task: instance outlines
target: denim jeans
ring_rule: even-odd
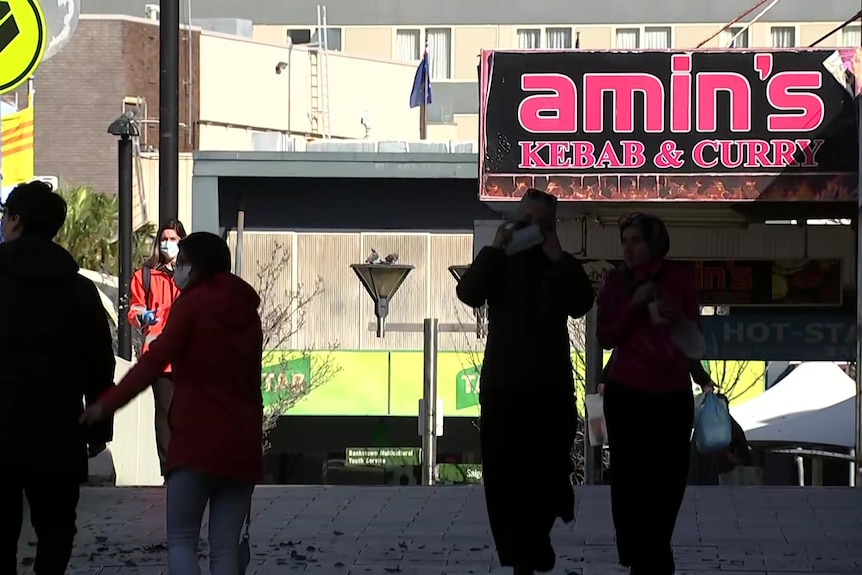
[[[210,571],[212,575],[237,575],[239,570],[238,548],[245,518],[249,510],[254,485],[246,482],[213,478],[205,474],[189,470],[180,469],[170,473],[167,479],[167,528],[169,575],[201,575],[198,557],[198,544],[203,514],[208,502],[210,507],[209,518]]]

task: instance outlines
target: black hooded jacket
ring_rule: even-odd
[[[0,307],[2,315],[0,327],[0,470],[23,470],[61,474],[74,474],[81,482],[87,478],[87,444],[107,443],[112,437],[112,421],[89,428],[78,423],[86,399],[88,405],[113,385],[115,362],[110,324],[95,285],[78,273],[79,269],[73,258],[65,249],[51,241],[26,236],[0,245]]]
[[[550,260],[538,246],[509,258],[502,249],[484,247],[457,285],[457,295],[462,302],[475,308],[488,303],[489,327],[481,376],[482,386],[479,394],[515,391],[517,397],[523,397],[522,386],[527,382],[540,382],[547,389],[557,388],[564,393],[572,393],[574,388],[568,325],[568,318],[580,318],[591,309],[594,302],[592,285],[581,264],[574,256],[566,253],[557,261]]]

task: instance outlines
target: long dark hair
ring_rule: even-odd
[[[151,255],[146,261],[144,265],[153,269],[158,269],[164,267],[167,263],[164,256],[159,249],[162,235],[165,230],[174,230],[181,239],[185,238],[187,234],[182,222],[177,219],[170,219],[160,227],[157,234],[154,239]]]

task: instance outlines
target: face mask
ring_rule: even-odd
[[[169,241],[165,240],[160,242],[160,250],[163,254],[169,258],[174,259],[178,254],[179,249],[178,246],[178,242],[174,241]]]
[[[543,243],[545,239],[544,235],[541,230],[540,226],[536,224],[529,224],[524,227],[517,228],[512,234],[511,240],[505,249],[506,253],[510,256],[520,253]]]
[[[175,266],[173,273],[173,279],[175,283],[180,290],[184,290],[188,285],[190,280],[190,276],[191,268],[187,266]]]

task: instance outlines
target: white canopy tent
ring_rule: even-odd
[[[855,448],[855,382],[842,371],[836,364],[828,362],[807,362],[801,364],[780,382],[757,397],[731,409],[733,416],[745,431],[749,442],[781,443],[787,445],[810,445],[840,447],[850,449]]]

